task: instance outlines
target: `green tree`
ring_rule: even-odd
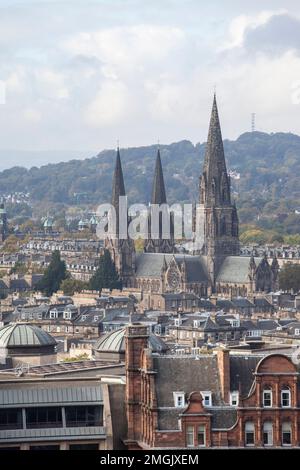
[[[299,292],[300,288],[300,265],[297,264],[287,263],[281,270],[279,274],[279,283],[280,289],[284,290],[285,291],[291,291],[291,290],[295,293]]]
[[[38,282],[36,286],[36,290],[40,290],[48,296],[51,296],[55,292],[59,290],[61,282],[69,277],[69,275],[67,271],[65,262],[61,259],[59,251],[54,251],[49,265],[45,271],[43,278]]]
[[[255,244],[259,244],[259,245],[263,244],[267,242],[267,237],[263,230],[257,229],[251,229],[242,233],[240,237],[240,241],[245,245],[254,243]]]
[[[65,295],[70,296],[74,295],[75,292],[80,292],[83,290],[88,288],[88,284],[82,281],[70,278],[65,278],[61,283],[60,288],[64,293]]]
[[[112,260],[109,251],[105,250],[103,255],[100,257],[99,264],[97,270],[91,279],[89,285],[90,289],[100,291],[104,288],[111,289],[109,290],[116,289],[121,289],[122,285],[115,267],[115,265]]]

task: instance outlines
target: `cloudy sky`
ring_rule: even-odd
[[[273,1],[212,0],[208,2],[192,0],[0,0],[0,120],[1,128],[0,151],[9,149],[32,151],[51,150],[87,152],[87,156],[102,149],[115,147],[118,138],[122,147],[145,145],[160,141],[165,144],[187,138],[195,143],[206,139],[213,91],[216,86],[224,138],[234,138],[251,128],[251,113],[255,111],[257,129],[265,132],[288,131],[300,134],[300,4],[298,0]],[[22,163],[27,166],[33,163],[29,152]],[[44,159],[51,162],[51,152],[46,152]]]

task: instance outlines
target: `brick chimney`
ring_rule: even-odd
[[[126,381],[126,386],[125,401],[128,429],[126,443],[129,449],[136,449],[136,442],[141,434],[141,411],[140,407],[141,395],[141,375],[140,370],[142,365],[141,362],[141,355],[144,349],[148,348],[148,338],[149,340],[148,330],[146,326],[138,324],[131,324],[126,327],[125,340],[125,359]]]
[[[227,349],[222,349],[224,348],[217,350],[217,359],[220,381],[221,393],[222,399],[223,399],[225,403],[229,403],[230,381],[230,365],[229,350]]]

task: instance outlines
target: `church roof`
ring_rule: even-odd
[[[251,257],[237,256],[227,256],[221,266],[217,276],[216,282],[238,283],[249,282],[249,268]],[[257,267],[259,265],[262,260],[263,259],[259,257],[254,258]]]
[[[199,256],[175,254],[151,253],[143,253],[137,258],[136,265],[136,277],[153,278],[160,278],[165,258],[168,266],[174,257],[177,263],[179,264],[185,261],[187,277],[187,282],[203,282],[207,281],[208,277],[204,264]]]

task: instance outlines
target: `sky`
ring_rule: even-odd
[[[300,4],[299,0],[271,1],[214,0],[206,1],[193,0],[0,0],[0,142],[1,168],[10,166],[10,159],[5,160],[5,151],[25,151],[21,164],[27,166],[38,163],[42,164],[53,161],[64,153],[69,159],[69,152],[87,157],[106,148],[115,148],[118,140],[121,148],[153,144],[159,140],[163,145],[188,138],[194,143],[206,141],[213,93],[216,89],[224,138],[234,139],[242,133],[251,130],[251,114],[256,112],[256,129],[265,132],[291,132],[300,134]]]

